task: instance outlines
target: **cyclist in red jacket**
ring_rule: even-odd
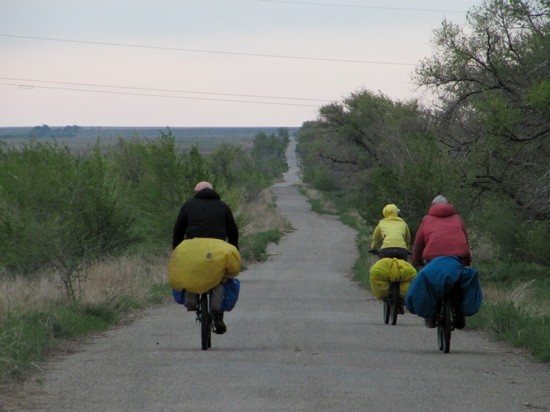
[[[470,266],[472,259],[469,244],[468,236],[465,224],[453,205],[449,203],[444,196],[438,194],[433,200],[427,215],[423,218],[419,226],[415,239],[413,247],[412,264],[416,267],[423,266],[436,257],[445,256],[453,256],[459,258],[463,266]],[[452,297],[456,315],[456,325],[458,329],[464,328],[465,322],[462,307],[463,294],[461,293]],[[435,326],[435,319],[425,319],[426,326],[431,328]]]
[[[433,259],[440,256],[458,256],[465,266],[469,266],[471,262],[471,254],[469,244],[468,236],[465,224],[453,205],[443,196],[439,194],[433,201],[428,213],[422,220],[419,226],[414,242],[413,249],[412,264],[415,266],[421,266]]]

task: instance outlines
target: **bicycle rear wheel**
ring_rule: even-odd
[[[441,306],[437,323],[437,332],[438,344],[439,350],[445,353],[450,353],[450,347],[451,333],[453,328],[452,309],[451,301],[449,297],[445,296],[442,300],[440,306]]]
[[[211,327],[212,318],[210,312],[209,297],[208,293],[204,293],[200,295],[200,312],[201,334],[201,344],[202,350],[208,350],[211,346],[211,339],[212,325]]]
[[[390,314],[391,310],[390,309],[389,296],[382,301],[383,305],[383,319],[385,324],[388,324],[390,320]]]

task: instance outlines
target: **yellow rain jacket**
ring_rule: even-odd
[[[409,228],[407,224],[402,218],[398,217],[398,208],[393,204],[389,204],[384,207],[383,212],[384,218],[380,220],[374,231],[371,245],[371,249],[394,248],[401,248],[408,249],[411,238]]]
[[[371,267],[370,275],[371,290],[376,299],[382,299],[388,296],[389,292],[389,285],[391,281],[400,281],[400,294],[404,299],[411,282],[417,274],[416,270],[411,264],[404,260],[395,258],[384,258],[379,260]]]
[[[194,238],[182,241],[173,251],[168,267],[169,282],[173,290],[184,290],[198,294],[206,292],[221,283],[224,278],[233,278],[239,274],[241,266],[240,254],[237,248],[223,240],[211,238]]]

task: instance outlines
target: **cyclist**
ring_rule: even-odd
[[[405,220],[398,216],[399,210],[395,204],[388,204],[382,210],[384,218],[380,220],[374,231],[371,246],[371,252],[377,250],[379,258],[394,257],[400,259],[407,260],[411,237],[409,227]]]
[[[202,180],[194,187],[194,196],[183,204],[181,208],[173,229],[173,239],[172,246],[174,250],[184,239],[203,238],[214,238],[226,241],[238,249],[239,232],[232,212],[228,205],[221,200],[219,195],[214,189],[211,183]],[[212,298],[212,308],[215,333],[222,334],[226,332],[227,328],[223,320],[222,302],[223,296],[223,287],[220,283],[213,289]],[[198,304],[198,294],[184,291],[184,301],[188,311],[195,311]]]
[[[382,211],[384,218],[380,220],[374,231],[371,246],[370,253],[376,253],[381,259],[371,267],[370,272],[371,289],[374,296],[378,299],[383,298],[389,291],[389,287],[390,279],[399,278],[401,284],[400,289],[404,297],[410,283],[416,274],[416,270],[408,263],[409,248],[411,237],[409,227],[405,220],[398,216],[399,210],[395,204],[387,204]],[[404,307],[399,307],[399,313],[404,314]],[[396,258],[401,260],[397,261],[385,258]]]
[[[463,220],[454,207],[443,195],[439,195],[434,198],[427,214],[420,223],[413,246],[412,264],[417,267],[423,266],[438,257],[447,256],[457,257],[464,266],[469,266],[472,260],[467,231]],[[453,300],[456,316],[456,327],[461,330],[465,325],[465,321],[462,306],[463,297],[459,292]],[[425,321],[427,327],[435,327],[435,319],[428,317]]]

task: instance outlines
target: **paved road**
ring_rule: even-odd
[[[133,323],[98,336],[75,353],[52,362],[46,366],[40,390],[29,397],[23,411],[372,411],[515,411],[550,409],[550,367],[535,363],[505,346],[491,341],[479,332],[459,331],[453,334],[451,354],[442,354],[437,350],[435,331],[425,328],[421,319],[411,314],[400,317],[397,326],[383,325],[380,305],[367,291],[358,287],[350,277],[356,256],[353,231],[333,217],[316,215],[294,185],[298,180],[292,145],[288,153],[291,166],[284,183],[274,186],[279,210],[290,220],[295,230],[269,251],[273,254],[268,262],[252,266],[240,275],[242,284],[241,297],[234,311],[227,315],[228,333],[222,336],[213,335],[213,348],[208,351],[200,351],[199,329],[192,316],[174,303],[150,310]]]

